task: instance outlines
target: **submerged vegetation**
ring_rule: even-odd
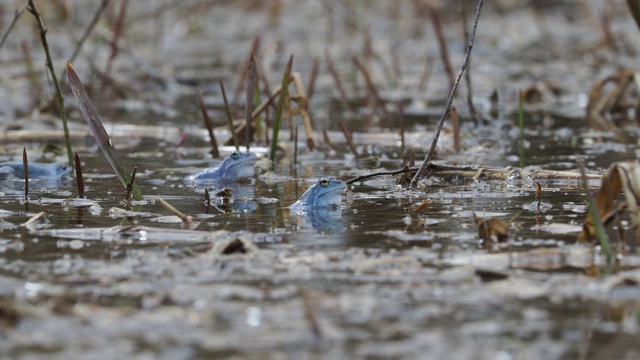
[[[362,1],[358,0],[302,1],[48,1],[0,4],[0,29],[5,29],[0,47],[4,70],[0,77],[0,137],[5,148],[0,157],[0,271],[4,286],[0,296],[0,355],[13,358],[146,358],[268,357],[409,358],[631,358],[639,353],[635,344],[640,326],[639,180],[638,151],[640,96],[638,72],[639,2],[559,1]]]

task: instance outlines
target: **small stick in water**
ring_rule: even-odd
[[[191,225],[195,224],[195,222],[188,216],[181,212],[161,198],[158,198],[157,201],[159,203],[169,211],[180,218],[184,223]]]

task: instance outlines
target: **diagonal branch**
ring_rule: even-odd
[[[424,170],[432,157],[447,115],[450,111],[455,93],[469,61],[475,38],[476,30],[484,0],[479,0],[476,9],[476,13],[471,35],[464,58],[463,63],[454,83],[445,108],[439,121],[438,126],[429,150],[425,158],[412,180],[409,186],[415,188]]]

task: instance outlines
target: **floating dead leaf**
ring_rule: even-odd
[[[501,242],[505,241],[510,235],[510,224],[500,219],[494,218],[483,218],[477,217],[474,212],[473,216],[477,226],[478,226],[478,234],[479,238],[486,242],[493,242],[497,241]]]
[[[640,164],[625,162],[620,162],[612,165],[608,173],[604,179],[602,185],[595,198],[595,205],[602,222],[605,226],[613,219],[615,215],[624,210],[630,213],[632,225],[635,227],[637,238],[640,234],[640,228],[637,226],[640,219]],[[590,214],[587,214],[582,231],[578,237],[579,241],[585,242],[593,239],[597,239],[596,230]],[[626,206],[618,207],[614,207],[614,202],[624,188]]]
[[[420,215],[427,209],[430,202],[430,200],[426,200],[415,209],[414,212],[415,214]]]

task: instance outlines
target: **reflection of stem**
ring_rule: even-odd
[[[479,18],[484,0],[479,0],[477,5],[474,23],[462,66],[454,83],[445,108],[439,121],[436,132],[428,152],[420,167],[411,181],[410,186],[411,187],[415,188],[419,179],[434,153],[436,145],[443,127],[445,119],[449,112],[453,101],[454,96],[462,76],[467,66],[473,46],[475,38],[475,35]]]
[[[73,167],[73,155],[67,122],[66,113],[64,109],[64,102],[59,83],[54,70],[47,40],[46,35],[47,30],[45,26],[38,10],[33,0],[29,0],[27,10],[36,18],[40,32],[41,41],[46,55],[46,63],[56,90],[57,106],[62,119],[69,165]]]

